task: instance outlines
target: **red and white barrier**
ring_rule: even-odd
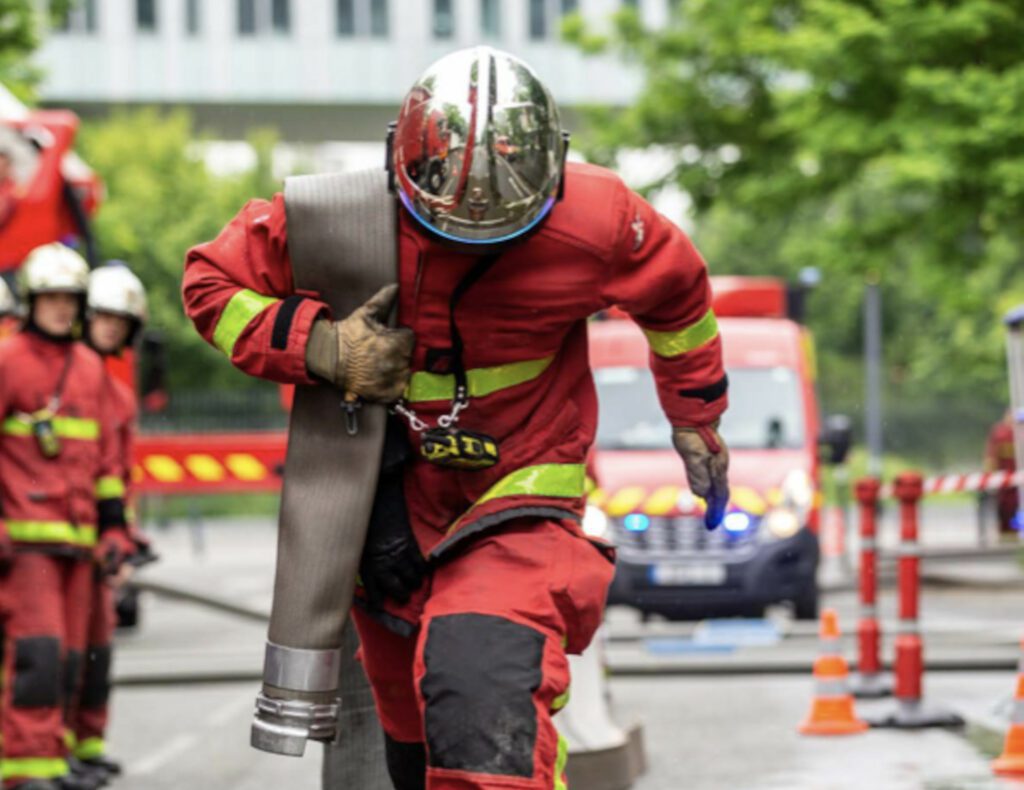
[[[966,492],[997,491],[1024,485],[1024,470],[1014,472],[1006,471],[980,472],[941,475],[925,479],[923,495],[937,495]],[[888,498],[895,496],[893,484],[882,487],[881,496]]]

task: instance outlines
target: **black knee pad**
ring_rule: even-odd
[[[80,708],[87,710],[101,708],[108,702],[110,691],[110,674],[112,650],[110,646],[90,646],[87,651],[82,681],[81,698],[79,702]]]
[[[403,743],[393,739],[385,733],[385,749],[388,772],[392,782],[396,790],[425,790],[426,766],[426,754],[424,744],[419,742],[411,743]]]
[[[533,696],[542,681],[542,661],[545,636],[537,630],[497,616],[477,614],[458,614],[435,618],[431,621],[424,650],[425,673],[420,689],[425,701],[425,730],[431,766],[486,774],[525,777],[532,777],[538,726]]]
[[[23,708],[56,707],[60,704],[61,690],[61,670],[60,643],[57,638],[43,636],[18,639],[14,641],[14,667],[12,689],[12,706]]]

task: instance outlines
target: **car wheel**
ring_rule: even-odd
[[[807,621],[817,620],[819,616],[819,593],[816,585],[811,584],[793,600],[793,611],[795,619]]]

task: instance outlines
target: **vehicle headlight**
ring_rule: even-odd
[[[582,526],[584,533],[590,536],[598,538],[605,538],[608,536],[609,524],[608,516],[599,508],[593,505],[587,505],[585,511]]]
[[[765,523],[767,529],[772,536],[781,539],[790,537],[798,532],[801,526],[801,520],[797,512],[787,507],[779,507],[770,511],[766,516]]]
[[[811,479],[805,471],[797,469],[787,474],[780,489],[779,503],[766,515],[765,522],[768,531],[773,537],[781,539],[790,537],[798,532],[806,522],[814,502],[815,492]]]

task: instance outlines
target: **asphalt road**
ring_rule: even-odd
[[[719,789],[940,788],[1011,787],[991,780],[986,756],[966,737],[948,732],[903,733],[884,730],[842,739],[807,739],[794,731],[810,703],[811,679],[805,675],[673,676],[613,677],[610,685],[618,720],[644,723],[650,768],[635,790]],[[127,773],[117,786],[140,790],[294,788],[318,788],[321,747],[312,744],[303,760],[259,754],[248,746],[249,721],[258,682],[250,679],[232,683],[177,682],[166,685],[130,685],[115,690],[111,750],[126,763]],[[115,674],[129,683],[216,675],[249,678],[259,672],[266,627],[259,623],[185,603],[147,596],[141,630],[120,638]],[[268,608],[273,571],[273,531],[270,523],[241,520],[207,525],[201,537],[181,524],[155,536],[164,559],[148,576],[206,591],[256,610]],[[929,588],[924,597],[924,626],[933,636],[925,652],[933,656],[955,649],[967,654],[1011,655],[1015,649],[1021,599],[1020,574],[1012,564],[995,573],[996,583]],[[998,711],[1013,690],[1014,672],[933,673],[926,680],[927,699],[951,705],[966,715],[999,721]],[[625,655],[675,661],[694,632],[693,624],[639,624],[629,611],[615,611],[611,616],[609,654],[614,660]],[[813,628],[789,623],[781,612],[773,612],[778,638],[756,647],[737,647],[737,653],[767,660],[782,655],[814,656]],[[856,600],[851,592],[830,595],[847,625],[855,622]],[[883,597],[883,618],[895,615],[894,596]]]

